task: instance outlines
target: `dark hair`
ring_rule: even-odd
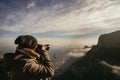
[[[35,47],[38,43],[36,38],[30,35],[20,35],[22,36],[18,36],[15,41],[15,44],[19,44],[17,45],[20,46],[22,48],[28,48],[32,49],[35,48]]]

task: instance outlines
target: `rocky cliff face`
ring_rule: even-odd
[[[112,48],[120,48],[120,30],[118,31],[107,34],[104,34],[99,37],[98,44],[99,47]]]
[[[55,76],[54,79],[57,80],[120,80],[120,31],[115,31],[117,32],[114,32],[107,34],[102,35],[99,37],[98,44],[93,46],[91,50],[89,50],[86,54],[86,56],[84,56],[71,64],[65,71],[64,69],[64,72],[60,74]]]

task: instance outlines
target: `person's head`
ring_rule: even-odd
[[[20,35],[22,36],[18,36],[15,41],[15,44],[22,48],[26,48],[33,49],[37,46],[38,43],[36,38],[30,35]]]

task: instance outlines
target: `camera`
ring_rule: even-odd
[[[37,50],[42,50],[42,46],[45,46],[45,49],[48,51],[50,49],[50,45],[49,44],[41,45],[43,44],[38,44]]]

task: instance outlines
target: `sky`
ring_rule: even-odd
[[[0,48],[0,52],[14,51],[15,47],[14,40],[20,35],[31,35],[35,36],[38,40],[40,44],[44,44],[48,43],[52,45],[55,48],[59,46],[72,46],[72,47],[84,45],[88,45],[97,44],[98,37],[102,34],[107,33],[118,30],[120,30],[120,0],[0,0]]]

